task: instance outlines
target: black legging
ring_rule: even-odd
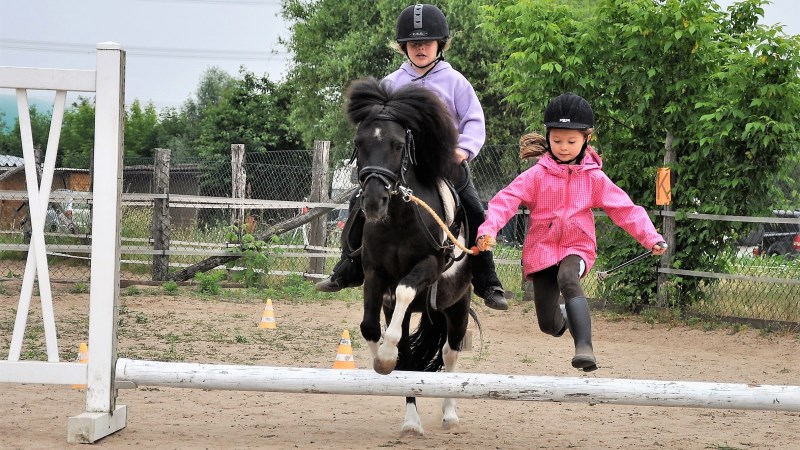
[[[564,330],[565,322],[559,306],[559,294],[563,294],[565,301],[577,297],[585,297],[580,281],[580,273],[581,257],[574,255],[568,255],[560,263],[529,275],[533,285],[534,293],[534,300],[540,331],[555,336],[560,335]]]

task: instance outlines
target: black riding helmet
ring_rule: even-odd
[[[428,40],[447,41],[449,38],[449,29],[447,21],[441,10],[435,6],[428,4],[415,4],[404,9],[398,17],[396,29],[396,41],[400,43],[412,41]]]
[[[438,41],[438,57],[432,62],[424,67],[432,66],[431,70],[440,61],[444,59],[443,53],[450,36],[448,24],[445,16],[438,7],[428,4],[417,4],[406,7],[398,17],[396,28],[396,40],[408,58],[407,42],[416,41],[425,41],[429,40]]]
[[[547,130],[546,137],[546,142],[547,150],[556,161],[560,163],[566,164],[583,159],[588,143],[588,138],[586,138],[580,152],[575,159],[566,162],[562,162],[553,155],[550,147],[549,134],[550,129],[555,128],[582,130],[594,128],[595,122],[593,111],[588,102],[582,97],[572,93],[568,92],[551,99],[544,112],[544,124]]]

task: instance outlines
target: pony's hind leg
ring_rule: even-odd
[[[401,431],[401,437],[420,437],[424,435],[424,430],[422,426],[420,417],[418,413],[415,397],[406,397],[406,413]]]
[[[443,415],[442,420],[442,428],[446,430],[457,430],[460,425],[459,419],[457,413],[456,402],[456,398],[444,398],[442,402],[442,411]],[[442,354],[446,372],[453,372],[456,370],[459,351],[451,348],[448,340],[443,347]]]

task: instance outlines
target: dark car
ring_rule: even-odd
[[[768,256],[781,255],[789,257],[795,257],[800,256],[800,224],[796,223],[766,223],[761,225],[747,236],[741,240],[740,245],[754,246],[753,255],[764,255]],[[800,219],[800,211],[796,210],[773,210],[773,214],[779,218],[796,219]]]

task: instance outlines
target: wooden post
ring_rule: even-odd
[[[158,198],[154,200],[151,228],[151,235],[154,250],[169,250],[170,242],[170,224],[169,201],[170,167],[171,153],[170,149],[157,148],[154,155],[152,193],[157,194],[166,194],[168,198]],[[163,254],[154,254],[152,262],[152,280],[157,281],[167,280],[169,273],[169,255]]]
[[[663,227],[662,234],[668,245],[667,251],[661,256],[660,263],[660,267],[668,268],[671,267],[675,252],[675,230],[676,228],[675,217],[667,216],[663,216]],[[667,274],[659,273],[657,280],[657,307],[665,307],[668,293],[666,292]],[[674,137],[672,132],[668,130],[665,141],[665,149],[664,166],[669,167],[676,160],[675,151],[672,145]],[[664,205],[664,211],[671,211],[671,205]]]
[[[311,193],[309,199],[310,202],[318,202],[322,203],[330,201],[328,185],[330,141],[315,141],[314,145],[312,161],[312,174]],[[309,246],[325,246],[326,236],[326,230],[327,214],[309,222]],[[325,257],[313,257],[309,259],[309,264],[307,272],[311,274],[325,274]]]
[[[231,159],[232,181],[232,199],[244,199],[246,191],[246,173],[244,167],[245,148],[244,144],[231,144]],[[244,225],[244,208],[238,207],[234,207],[231,216],[231,223],[241,227]],[[239,233],[241,238],[241,229],[240,227]]]

